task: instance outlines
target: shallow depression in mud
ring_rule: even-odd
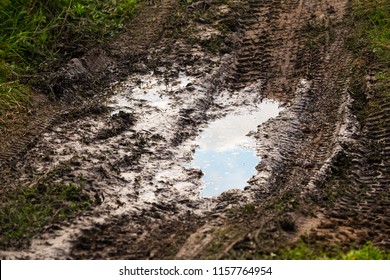
[[[163,110],[168,110],[171,103],[170,96],[174,95],[174,93],[180,91],[193,82],[193,79],[182,73],[178,73],[176,77],[155,76],[152,72],[150,74],[135,76],[130,79],[117,89],[117,94],[110,101],[109,107],[113,108],[115,110],[111,114],[116,114],[121,110],[127,112],[132,112],[132,109],[136,107],[138,102],[143,102],[150,106]]]
[[[242,189],[246,186],[247,182],[256,172],[255,167],[261,160],[256,153],[256,141],[249,135],[251,131],[255,131],[259,125],[271,118],[277,116],[282,109],[279,107],[278,103],[267,100],[259,104],[257,109],[242,111],[236,114],[227,115],[226,117],[216,120],[207,127],[196,141],[197,147],[191,164],[193,167],[200,168],[204,174],[202,178],[203,188],[201,196],[206,197],[210,197],[218,195],[230,189]]]

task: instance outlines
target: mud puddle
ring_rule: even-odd
[[[244,110],[236,114],[228,115],[211,123],[202,133],[196,141],[198,147],[195,152],[191,165],[196,168],[200,168],[203,174],[202,181],[203,189],[201,193],[201,197],[211,197],[216,196],[229,189],[237,188],[242,190],[247,184],[247,180],[256,173],[255,167],[262,160],[256,153],[256,144],[255,139],[251,137],[251,133],[261,124],[265,122],[269,119],[278,115],[282,110],[276,102],[265,100],[254,110]]]
[[[182,91],[186,87],[192,85],[193,79],[183,73],[179,73],[176,77],[167,77],[163,75],[156,75],[152,72],[145,75],[132,77],[117,89],[117,93],[114,98],[110,100],[108,106],[114,109],[112,116],[120,111],[131,112],[131,109],[138,105],[144,105],[154,107],[163,110],[169,109],[173,99],[175,98],[175,94]],[[165,68],[158,70],[162,72],[167,71]]]

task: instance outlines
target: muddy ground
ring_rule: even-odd
[[[319,248],[350,248],[370,241],[384,249],[390,249],[389,180],[389,126],[379,127],[380,120],[388,113],[389,99],[380,100],[380,109],[363,122],[356,118],[351,93],[354,59],[344,44],[350,32],[345,22],[350,4],[347,0],[308,1],[298,0],[285,1],[279,0],[195,1],[189,5],[173,0],[163,0],[145,5],[127,32],[109,44],[100,46],[51,73],[46,73],[42,88],[51,91],[57,101],[39,101],[46,109],[31,111],[30,133],[3,140],[0,175],[3,196],[41,180],[50,174],[58,181],[74,182],[82,176],[86,192],[94,202],[93,208],[63,222],[45,227],[27,246],[0,251],[1,258],[62,259],[168,259],[265,258],[302,240]],[[254,110],[264,98],[279,102],[284,109],[278,116],[259,126],[252,134],[256,141],[256,152],[262,159],[244,191],[233,189],[213,198],[200,198],[202,171],[189,165],[196,146],[195,139],[213,120],[245,110]],[[142,97],[141,93],[158,87],[159,93],[148,98]]]

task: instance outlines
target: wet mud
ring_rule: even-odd
[[[31,184],[54,172],[58,180],[71,182],[81,176],[85,182],[85,192],[95,201],[92,209],[64,222],[46,227],[26,248],[0,251],[1,258],[62,259],[171,259],[256,258],[302,239],[312,243],[331,244],[363,243],[370,240],[387,249],[389,245],[388,184],[388,149],[381,150],[384,156],[374,174],[371,165],[364,163],[364,143],[373,137],[380,141],[388,138],[387,130],[376,132],[374,127],[388,107],[385,101],[381,112],[370,117],[365,132],[352,112],[352,100],[348,92],[351,74],[351,55],[344,47],[344,39],[348,31],[342,23],[347,13],[348,1],[252,0],[230,1],[196,1],[188,7],[178,6],[175,1],[163,0],[144,9],[135,21],[133,30],[119,38],[97,56],[92,55],[73,60],[56,75],[53,88],[68,107],[60,110],[58,117],[42,126],[41,131],[21,154],[2,160],[0,175],[4,195]],[[279,102],[283,110],[263,123],[259,122],[250,133],[255,154],[259,160],[244,189],[232,189],[211,197],[201,196],[203,171],[190,163],[194,160],[200,135],[215,121],[244,112],[255,112],[265,99]],[[354,172],[345,176],[354,183],[343,189],[335,175],[345,164],[345,157],[352,162]],[[76,96],[81,91],[93,97],[93,102],[86,102]],[[191,33],[181,32],[184,24]],[[108,74],[106,82],[98,77]],[[363,194],[356,198],[356,188]]]

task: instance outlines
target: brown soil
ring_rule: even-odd
[[[46,228],[32,241],[30,247],[0,252],[1,258],[65,259],[171,259],[262,258],[302,240],[315,247],[328,248],[349,248],[370,241],[381,248],[390,249],[389,176],[389,126],[383,125],[389,106],[389,98],[379,98],[380,106],[360,124],[355,116],[350,93],[354,61],[344,42],[349,31],[344,21],[348,14],[348,0],[306,1],[258,0],[220,1],[196,1],[186,8],[172,0],[163,0],[144,7],[127,32],[111,43],[88,52],[84,57],[73,59],[57,72],[47,74],[46,84],[60,101],[40,101],[34,107],[31,118],[7,140],[2,136],[0,155],[0,172],[1,194],[5,196],[54,172],[59,180],[72,181],[81,173],[86,182],[86,191],[96,202],[95,208],[75,218]],[[251,107],[264,98],[280,101],[286,107],[279,116],[264,123],[254,132],[261,161],[244,191],[232,190],[212,199],[200,198],[201,171],[186,166],[193,153],[192,141],[209,122],[241,108]],[[132,90],[154,78],[170,89],[163,97],[169,100],[169,108],[165,109],[135,98]],[[132,99],[124,106],[119,104],[121,96]],[[65,172],[61,171],[64,164],[71,167]]]

